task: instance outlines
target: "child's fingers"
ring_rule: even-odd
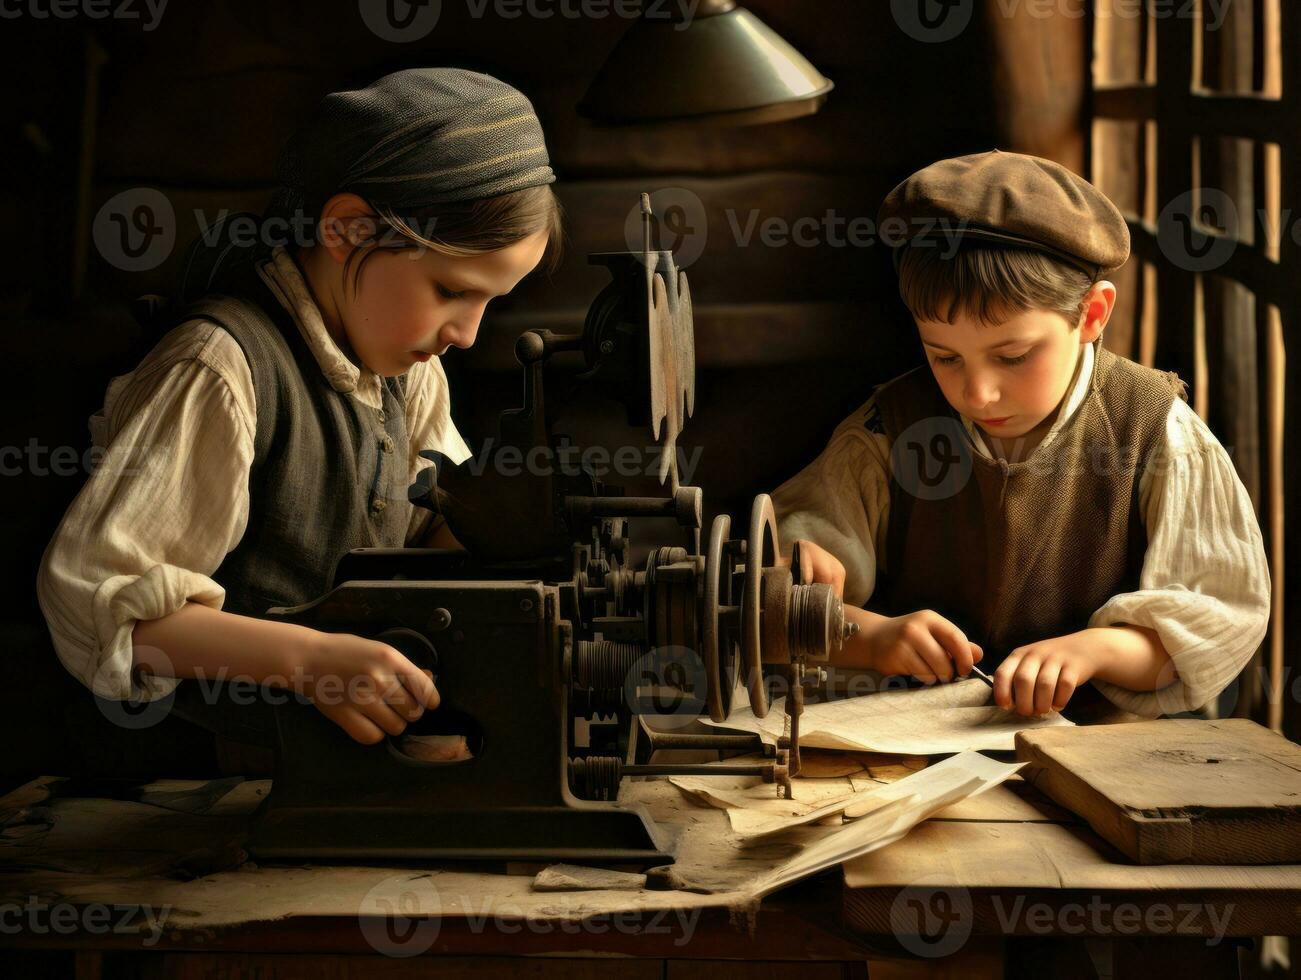
[[[931,674],[940,680],[946,682],[952,680],[954,664],[949,655],[928,631],[910,639],[909,644],[924,663]]]
[[[441,702],[441,696],[434,683],[432,670],[426,670],[422,672],[430,679],[430,687],[429,698],[424,702],[426,707],[431,710],[437,708]]]
[[[397,713],[408,721],[413,721],[419,718],[424,709],[417,697],[406,685],[410,682],[410,675],[402,672],[382,675],[373,683],[379,690],[372,693],[369,687],[363,686],[361,700],[389,705]]]
[[[925,660],[913,650],[909,648],[905,661],[906,666],[903,672],[909,674],[919,681],[927,685],[935,684],[937,678]]]
[[[1061,672],[1061,663],[1050,661],[1041,664],[1034,684],[1033,703],[1033,714],[1038,715],[1045,715],[1051,711],[1057,689],[1059,676]]]
[[[1020,656],[1013,651],[997,669],[994,675],[994,701],[1000,707],[1010,711],[1013,707],[1013,699],[1012,682],[1020,662]]]
[[[374,702],[365,705],[360,709],[369,720],[389,735],[394,736],[400,735],[404,731],[408,724],[407,720],[401,717],[389,704],[382,702]]]
[[[932,634],[940,641],[955,665],[955,672],[957,676],[965,676],[969,674],[973,664],[970,645],[962,631],[955,625],[947,621],[943,621],[932,626]]]
[[[978,644],[971,642],[970,645],[972,652],[972,656],[973,664],[978,663],[983,659],[983,648]]]
[[[1034,703],[1035,683],[1039,672],[1040,662],[1037,658],[1027,656],[1022,658],[1017,667],[1015,675],[1012,680],[1013,698],[1016,709],[1019,713],[1027,716],[1034,713]]]
[[[831,577],[832,579],[832,584],[836,597],[843,600],[846,575],[845,567],[838,561]]]
[[[419,705],[430,710],[437,708],[440,702],[440,697],[434,684],[432,670],[425,668],[419,668],[408,662],[408,666],[402,674],[402,682],[404,686],[411,694],[414,701]]]
[[[1053,709],[1057,711],[1063,710],[1073,695],[1077,685],[1077,678],[1070,667],[1065,667],[1059,675],[1055,695],[1053,701]]]
[[[383,740],[385,733],[377,726],[356,709],[351,707],[346,707],[341,711],[330,716],[351,738],[360,743],[368,745],[374,745]]]

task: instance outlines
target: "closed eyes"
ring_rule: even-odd
[[[1028,360],[1030,353],[1028,350],[1026,353],[1013,357],[999,357],[998,360],[1004,364],[1009,366],[1013,366],[1021,364]],[[934,357],[934,363],[938,365],[948,366],[956,364],[960,358],[956,355],[944,357],[940,356]]]

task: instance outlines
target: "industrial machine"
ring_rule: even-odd
[[[721,514],[702,536],[703,492],[680,484],[675,444],[694,407],[694,339],[689,287],[671,252],[653,247],[654,214],[642,195],[643,249],[591,256],[612,278],[592,304],[581,334],[527,331],[515,346],[523,371],[523,405],[500,414],[498,436],[473,465],[453,466],[436,454],[428,483],[413,488],[413,499],[443,516],[465,550],[375,549],[350,552],[337,566],[332,591],[301,607],[272,609],[269,616],[327,631],[343,631],[382,639],[434,674],[442,700],[402,734],[464,736],[468,757],[442,762],[412,758],[392,736],[373,746],[356,742],[309,704],[296,698],[278,706],[275,779],[246,846],[260,860],[448,859],[601,862],[653,866],[672,862],[671,845],[643,810],[617,801],[622,778],[680,773],[755,774],[787,791],[800,766],[799,725],[805,687],[854,629],[829,585],[799,585],[798,557],[784,562],[770,498],[758,496],[739,535]],[[649,425],[660,447],[660,496],[627,496],[576,466],[556,465],[573,445],[550,428],[544,394],[547,361],[559,351],[581,351],[586,368],[579,378],[624,404],[630,425]],[[701,730],[700,716],[725,723],[740,697],[760,717],[785,693],[786,735],[769,748],[756,736]],[[761,752],[760,761],[712,766],[653,764],[653,751],[684,748]],[[664,532],[634,565],[629,521]]]

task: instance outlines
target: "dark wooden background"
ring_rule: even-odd
[[[385,43],[366,31],[353,1],[171,0],[156,31],[114,21],[14,21],[6,27],[3,174],[0,207],[18,242],[0,271],[7,352],[20,390],[9,389],[2,445],[89,446],[86,418],[101,405],[108,379],[130,368],[144,338],[125,305],[137,295],[171,291],[181,250],[197,230],[194,208],[212,219],[222,208],[260,210],[269,192],[276,151],[294,124],[328,90],[359,85],[399,67],[446,64],[488,71],[517,85],[535,102],[544,124],[568,219],[567,258],[554,278],[534,278],[490,308],[475,349],[446,356],[457,423],[472,444],[488,432],[495,413],[518,397],[519,379],[510,354],[515,335],[533,325],[576,331],[605,274],[586,263],[587,252],[624,248],[624,223],[640,192],[682,187],[698,197],[707,220],[701,255],[688,269],[695,300],[699,373],[697,408],[682,441],[704,448],[694,482],[704,488],[708,510],[746,514],[753,494],[771,489],[818,453],[835,424],[865,398],[870,388],[922,359],[882,247],[739,245],[727,212],[744,225],[752,208],[763,218],[873,218],[884,193],[915,169],[943,156],[999,148],[1039,153],[1087,173],[1089,21],[1080,18],[1007,16],[992,2],[959,38],[940,45],[912,41],[877,0],[754,0],[749,7],[808,56],[837,86],[823,112],[808,119],[750,129],[601,130],[579,120],[573,108],[626,21],[471,17],[466,4],[446,1],[438,27],[425,41],[407,47]],[[10,778],[113,761],[120,748],[89,747],[66,714],[84,690],[62,670],[49,644],[32,585],[43,548],[84,477],[27,474],[4,479],[3,529],[15,582],[0,607],[5,639],[0,711],[15,750],[0,754]],[[78,259],[79,232],[113,193],[148,186],[166,193],[177,215],[177,244],[169,261],[148,273],[122,273],[89,249]],[[622,428],[608,405],[584,401],[567,413],[566,424],[578,440],[643,446],[650,436]]]

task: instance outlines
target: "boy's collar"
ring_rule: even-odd
[[[291,315],[326,378],[335,390],[346,393],[354,391],[363,386],[379,388],[380,378],[367,368],[356,364],[345,355],[328,331],[302,272],[284,246],[276,246],[267,262],[258,265],[258,275]]]

